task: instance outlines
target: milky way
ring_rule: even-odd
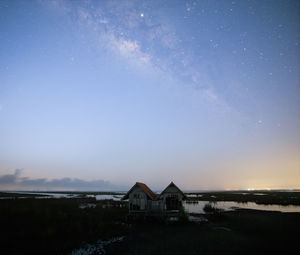
[[[89,180],[106,180],[117,185],[129,186],[136,181],[144,181],[153,187],[161,187],[173,180],[189,189],[260,188],[279,188],[300,187],[300,134],[300,91],[299,72],[300,10],[299,1],[280,0],[276,1],[185,1],[181,0],[141,1],[1,1],[0,10],[0,174],[6,176],[21,168],[28,178],[77,178]]]

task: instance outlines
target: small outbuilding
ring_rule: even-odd
[[[159,194],[154,193],[145,183],[137,182],[126,194],[121,200],[128,200],[129,204],[129,214],[135,214],[156,215],[179,212],[179,211],[182,206],[182,202],[186,197],[184,193],[172,182]]]

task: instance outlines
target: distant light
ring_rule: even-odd
[[[144,17],[144,13],[141,13],[140,16],[143,17]]]

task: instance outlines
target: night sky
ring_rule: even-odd
[[[9,1],[1,0],[0,5],[0,189],[91,189],[96,190],[128,188],[137,181],[146,182],[151,188],[162,189],[172,180],[182,189],[235,189],[300,188],[300,48],[300,0],[260,0],[218,1],[210,0],[188,1],[181,0],[91,1]]]

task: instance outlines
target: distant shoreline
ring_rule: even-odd
[[[253,202],[257,204],[270,205],[280,205],[284,206],[293,205],[300,206],[300,190],[266,190],[262,190],[248,191],[243,190],[239,191],[215,191],[211,192],[207,191],[203,192],[185,192],[188,201],[208,201],[212,202],[229,201],[241,203]],[[124,195],[127,191],[0,191],[0,199],[19,198],[43,198],[47,197],[66,198],[80,198],[92,196],[111,195],[119,196]]]

